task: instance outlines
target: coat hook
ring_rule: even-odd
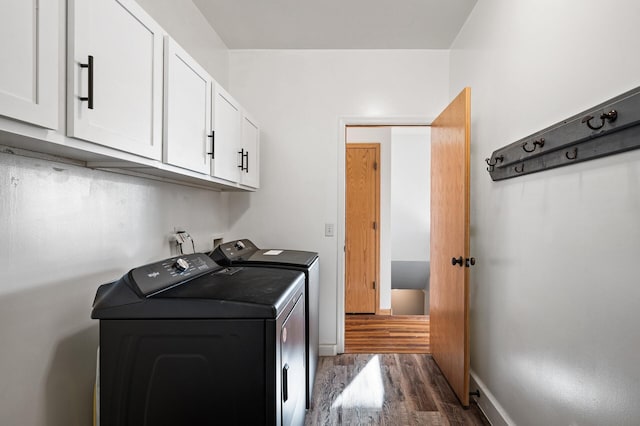
[[[576,146],[573,150],[573,154],[571,156],[567,150],[565,153],[565,157],[569,160],[575,160],[577,157],[578,149]]]
[[[516,173],[523,173],[524,169],[524,163],[521,163],[520,166],[521,166],[519,171],[518,168],[518,166],[515,166],[514,169]]]
[[[605,125],[605,121],[609,121],[611,123],[617,120],[617,114],[618,114],[616,110],[613,109],[607,113],[600,114],[601,124],[598,126],[594,126],[589,122],[594,118],[591,114],[586,116],[582,119],[582,123],[586,123],[589,128],[593,130],[598,130]]]
[[[545,140],[544,138],[541,138],[538,140],[533,141],[533,148],[529,150],[528,148],[527,150],[528,141],[523,144],[522,147],[525,152],[530,153],[536,150],[537,145],[538,146],[541,148],[544,146]]]
[[[490,166],[486,170],[490,172],[494,171],[494,167],[498,162],[502,163],[504,159],[505,158],[501,155],[494,158],[492,162],[491,159],[487,158],[485,159],[486,163]]]

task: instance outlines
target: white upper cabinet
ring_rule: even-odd
[[[251,117],[244,113],[242,117],[242,137],[241,152],[242,158],[240,184],[258,189],[259,185],[259,128],[255,121]]]
[[[241,138],[241,118],[242,114],[240,105],[219,85],[215,83],[214,88],[214,156],[212,163],[211,175],[215,177],[227,180],[233,182],[239,182],[240,178],[240,172],[242,165],[242,157],[240,152]]]
[[[58,0],[0,0],[0,55],[2,63],[0,67],[0,114],[9,117],[52,129],[58,129],[58,101],[59,21],[58,17],[59,7]]]
[[[253,188],[259,187],[259,130],[253,119],[246,114],[236,100],[217,84],[209,74],[172,39],[165,37],[164,142],[163,159],[165,163],[202,173],[210,173],[213,177]]]
[[[201,67],[172,39],[165,37],[165,44],[164,139],[163,161],[168,164],[207,174],[211,173],[210,156],[212,152],[211,112],[212,92],[212,77]]]
[[[90,167],[178,182],[188,185],[225,190],[256,190],[259,186],[259,127],[233,97],[228,93],[149,16],[135,0],[0,0],[0,135],[14,135],[3,139],[3,144],[82,161]],[[66,70],[66,99],[60,81]],[[64,10],[67,14],[65,41],[64,36]],[[66,130],[63,122],[66,103]],[[66,65],[62,60],[66,52]]]
[[[162,154],[163,29],[133,0],[68,0],[68,47],[67,84],[68,94],[67,133],[71,136],[160,161]]]

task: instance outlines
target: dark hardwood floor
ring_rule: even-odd
[[[306,414],[305,425],[391,425],[395,426],[414,425],[490,425],[473,401],[468,409],[463,408],[458,401],[430,355],[424,354],[345,354],[332,357],[321,357],[317,373],[312,407]]]
[[[429,317],[412,315],[345,315],[345,353],[430,353],[429,338]]]

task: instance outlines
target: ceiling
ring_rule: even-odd
[[[223,40],[229,49],[448,49],[451,45],[478,0],[192,0]]]

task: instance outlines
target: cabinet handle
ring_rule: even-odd
[[[241,165],[236,166],[242,170],[240,171],[244,171],[244,157],[245,159],[244,149],[241,149],[241,151],[238,151],[238,154],[240,154]]]
[[[80,97],[80,101],[88,101],[88,109],[94,109],[93,105],[94,97],[94,65],[93,56],[89,54],[88,59],[88,63],[84,64],[80,63],[80,68],[88,68],[88,97]]]
[[[285,403],[288,399],[288,375],[289,365],[285,364],[282,371],[282,399]]]
[[[207,154],[211,156],[212,159],[215,159],[215,131],[212,130],[211,134],[209,135],[207,135],[207,137],[212,139],[212,151],[207,153]]]
[[[248,174],[249,170],[249,153],[247,150],[243,155],[243,163],[246,158],[246,165],[244,169]]]
[[[463,258],[461,255],[460,257],[456,259],[457,258],[452,258],[452,265],[454,266],[458,263],[461,268],[463,265]]]

